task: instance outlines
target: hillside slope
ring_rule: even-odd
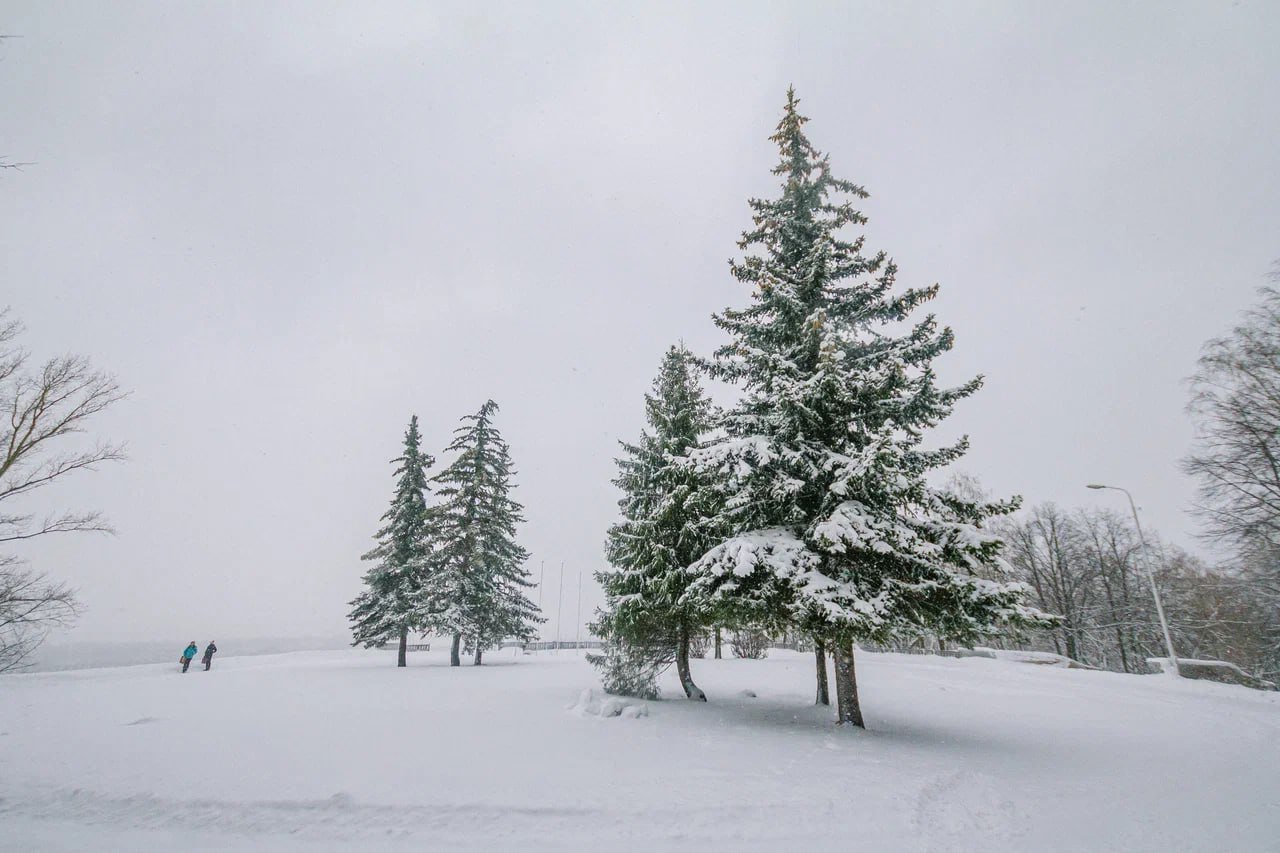
[[[828,710],[812,708],[811,657],[776,651],[765,661],[696,661],[695,675],[713,700],[706,705],[673,699],[649,704],[644,719],[602,719],[567,711],[583,688],[598,684],[592,668],[574,656],[495,654],[491,665],[450,669],[441,654],[414,654],[409,669],[397,671],[388,652],[337,651],[220,659],[210,673],[164,665],[0,677],[0,850],[173,850],[484,849],[893,850],[898,851],[1273,850],[1280,835],[1280,697],[1230,686],[1030,666],[1002,661],[861,654],[858,666],[869,730],[835,730]]]

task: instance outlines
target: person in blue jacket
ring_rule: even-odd
[[[186,672],[192,660],[198,652],[198,648],[194,640],[189,643],[182,653],[180,660],[182,667],[182,673]]]
[[[202,659],[205,671],[209,670],[211,666],[213,656],[218,650],[214,641],[211,641],[205,650]]]

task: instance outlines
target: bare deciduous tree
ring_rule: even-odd
[[[1116,671],[1147,672],[1147,658],[1165,656],[1154,606],[1139,559],[1138,538],[1128,518],[1108,510],[1063,510],[1048,504],[1031,508],[1022,516],[1004,523],[1001,531],[1009,543],[1009,560],[1015,572],[1033,588],[1036,606],[1063,616],[1055,628],[1029,633],[1029,647],[1057,652],[1087,664]],[[1148,533],[1159,559],[1155,578],[1166,607],[1175,646],[1181,657],[1226,660],[1261,678],[1273,681],[1280,672],[1280,612],[1266,600],[1249,574],[1231,566],[1216,568],[1177,548],[1165,545]]]
[[[123,447],[111,444],[77,445],[73,437],[84,432],[87,421],[125,396],[112,376],[93,369],[87,359],[79,356],[59,356],[33,367],[28,352],[16,344],[23,327],[5,311],[0,311],[0,514],[0,545],[12,545],[50,534],[110,530],[98,512],[65,512],[39,516],[21,508],[22,499],[74,472],[92,470],[100,463],[123,459]],[[51,627],[68,622],[77,611],[71,590],[27,568],[16,554],[0,555],[0,671],[20,667]]]
[[[1060,626],[1047,632],[1055,652],[1082,661],[1082,650],[1091,613],[1096,604],[1096,566],[1081,558],[1076,543],[1076,532],[1069,516],[1052,503],[1032,508],[1026,518],[1017,523],[1006,523],[1001,531],[1009,546],[1008,559],[1034,591],[1038,606],[1060,617]]]
[[[1260,301],[1230,334],[1206,343],[1196,374],[1190,380],[1192,395],[1189,410],[1198,423],[1195,451],[1184,460],[1184,469],[1199,481],[1199,511],[1205,521],[1207,535],[1245,549],[1280,547],[1280,290],[1268,286],[1259,291]]]
[[[69,623],[77,613],[77,606],[71,591],[64,585],[51,582],[41,575],[24,567],[20,560],[10,555],[0,557],[0,672],[19,668],[44,639],[50,629]]]
[[[1192,396],[1188,407],[1197,424],[1196,446],[1183,463],[1184,469],[1199,481],[1197,510],[1205,523],[1205,536],[1235,547],[1240,562],[1239,582],[1244,583],[1268,616],[1267,636],[1273,662],[1280,659],[1280,553],[1280,289],[1274,286],[1259,289],[1259,300],[1230,334],[1208,341],[1190,383]],[[1280,285],[1280,261],[1269,277]]]

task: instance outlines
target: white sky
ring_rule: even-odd
[[[959,408],[951,432],[970,432],[974,448],[964,467],[996,492],[1078,505],[1124,500],[1082,488],[1097,479],[1131,487],[1151,525],[1172,541],[1192,545],[1191,485],[1176,469],[1191,437],[1183,385],[1204,339],[1227,330],[1280,252],[1280,5],[1261,2],[750,4],[241,4],[14,3],[0,2],[0,55],[0,155],[37,165],[0,175],[0,300],[25,321],[37,355],[73,349],[116,373],[134,396],[99,421],[101,434],[129,442],[132,460],[60,487],[59,503],[106,510],[120,534],[48,543],[27,551],[38,567],[77,585],[87,609],[74,639],[341,634],[371,537],[392,490],[390,465],[410,413],[418,413],[428,447],[442,449],[457,418],[494,397],[517,465],[534,573],[544,559],[553,619],[558,565],[567,563],[565,633],[571,634],[577,571],[600,567],[604,531],[614,516],[613,453],[643,425],[641,399],[666,347],[679,338],[705,353],[718,341],[709,314],[748,298],[725,265],[748,218],[747,197],[773,191],[771,134],[789,83],[797,85],[814,143],[830,153],[837,173],[868,187],[869,244],[896,256],[904,285],[942,284],[936,312],[959,336],[941,371],[948,380],[984,372],[988,387]],[[599,597],[588,581],[583,619]]]

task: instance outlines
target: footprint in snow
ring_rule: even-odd
[[[124,725],[129,726],[134,726],[152,723],[157,721],[157,718],[151,717],[141,717]]]
[[[940,775],[924,786],[917,797],[916,828],[930,853],[963,849],[981,839],[1007,841],[1020,837],[1025,830],[1023,817],[1012,800],[992,777],[972,771],[961,771],[948,775]]]

